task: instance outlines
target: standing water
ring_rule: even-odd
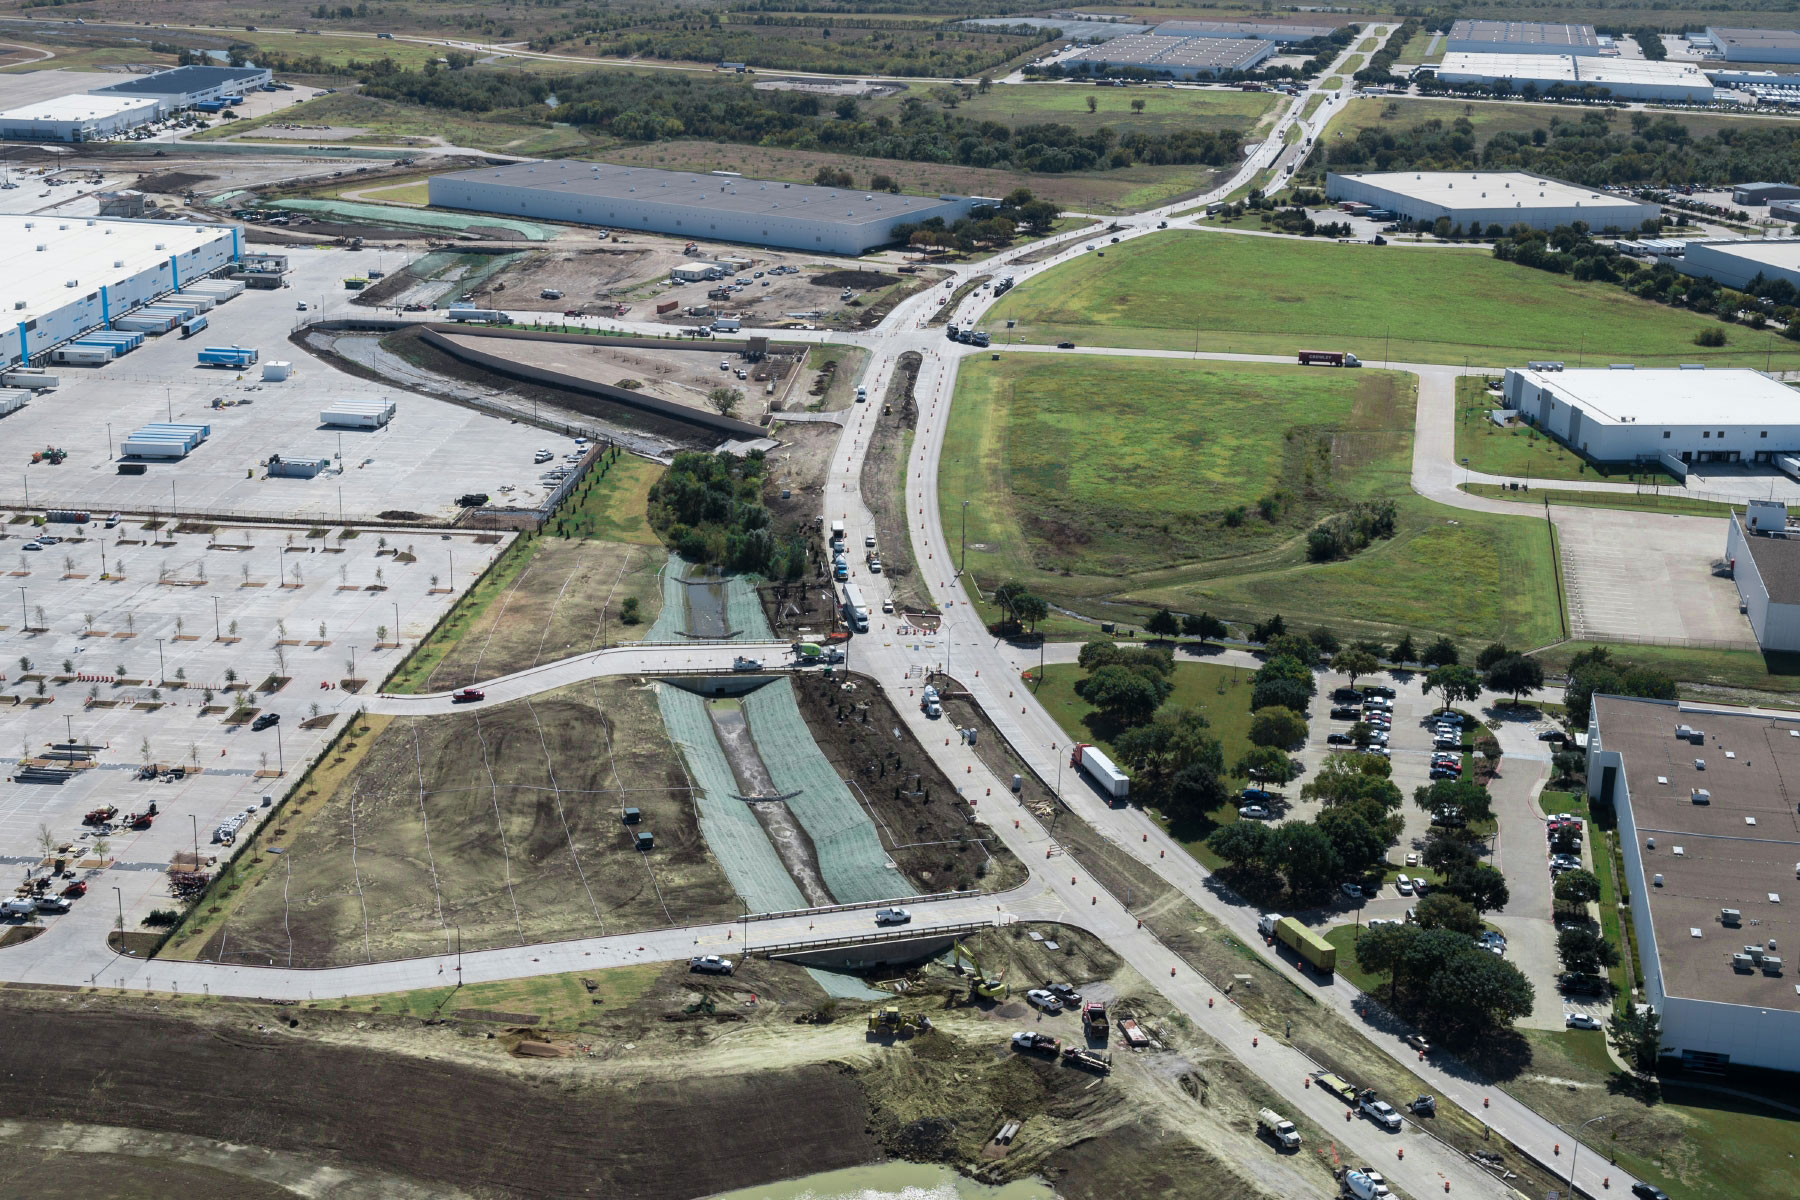
[[[710,1200],[1055,1200],[1055,1193],[1048,1185],[1036,1180],[1022,1180],[996,1187],[972,1181],[943,1166],[892,1162],[827,1172],[720,1194]]]

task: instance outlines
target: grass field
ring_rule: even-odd
[[[1615,508],[1685,515],[1725,517],[1735,506],[1728,503],[1689,499],[1683,496],[1643,492],[1600,492],[1539,487],[1535,481],[1529,489],[1515,491],[1497,484],[1472,483],[1461,489],[1471,494],[1512,501],[1525,505],[1543,506],[1547,499],[1550,504],[1577,507]],[[1668,483],[1665,478],[1653,482]]]
[[[269,124],[290,123],[359,129],[364,131],[327,144],[358,145],[392,145],[423,144],[440,137],[453,144],[489,151],[533,155],[599,147],[608,143],[595,141],[566,126],[545,126],[473,119],[438,110],[339,91],[287,107],[263,117],[217,123],[190,140],[255,139],[257,130]],[[278,144],[296,144],[296,139],[282,138]]]
[[[662,471],[656,463],[621,455],[602,478],[594,467],[591,484],[578,488],[543,533],[516,541],[481,581],[462,596],[438,628],[389,678],[384,689],[395,692],[438,691],[460,687],[608,644],[642,639],[662,605],[659,573],[667,558],[646,517],[648,491]],[[619,611],[628,598],[637,598],[643,618],[635,625],[622,624]]]
[[[423,206],[429,204],[428,183],[420,182],[397,184],[361,192],[360,198],[368,201]]]
[[[1325,96],[1321,93],[1315,93],[1308,98],[1301,115],[1303,119],[1310,119],[1313,115],[1324,102]]]
[[[1475,471],[1527,480],[1557,480],[1633,482],[1672,484],[1679,482],[1662,469],[1612,470],[1584,460],[1560,442],[1520,422],[1507,429],[1497,426],[1487,413],[1503,406],[1497,393],[1488,391],[1485,377],[1464,376],[1456,379],[1456,459]]]
[[[1748,704],[1757,703],[1765,697],[1778,705],[1793,705],[1793,693],[1800,692],[1800,654],[1623,644],[1610,647],[1615,657],[1662,670],[1684,683],[1683,695]],[[1556,646],[1544,655],[1546,673],[1563,670],[1574,655],[1591,648],[1595,643],[1571,642]]]
[[[594,680],[523,701],[433,718],[370,720],[344,748],[344,775],[315,775],[235,868],[213,918],[196,924],[171,951],[180,956],[318,967],[452,951],[458,931],[466,948],[514,945],[729,918],[742,909],[699,833],[684,770],[663,729],[654,694],[625,680]],[[618,814],[624,805],[639,807],[657,845],[648,855],[633,849]]]
[[[1364,128],[1379,128],[1401,132],[1433,119],[1449,124],[1464,117],[1472,124],[1477,142],[1483,144],[1496,133],[1547,129],[1553,119],[1580,124],[1585,110],[1561,104],[1489,102],[1403,97],[1369,97],[1350,100],[1329,123],[1323,137],[1335,140],[1340,136],[1353,139]],[[1705,112],[1671,114],[1697,138],[1724,129],[1742,129],[1754,122],[1766,123],[1766,118],[1745,118]],[[1630,132],[1630,114],[1613,110],[1602,110],[1613,132]],[[1416,36],[1408,49],[1428,45],[1430,34]]]
[[[1530,359],[1633,361],[1641,365],[1700,362],[1762,366],[1771,350],[1787,367],[1800,366],[1800,348],[1772,335],[1730,326],[1728,346],[1714,350],[1693,344],[1697,332],[1722,328],[1717,321],[1637,299],[1615,286],[1584,282],[1496,260],[1483,251],[1419,250],[1196,232],[1171,234],[1120,244],[1103,260],[1090,254],[1039,275],[1010,292],[989,314],[992,325],[1011,318],[1028,340],[1185,350],[1219,350],[1289,355],[1305,345],[1354,351],[1365,361],[1462,363],[1499,367]]]
[[[993,120],[1012,127],[1053,122],[1086,131],[1106,125],[1121,133],[1136,130],[1157,133],[1196,129],[1210,130],[1232,128],[1249,131],[1270,115],[1283,98],[1272,92],[1249,93],[1238,91],[1144,88],[1110,89],[1060,83],[1035,83],[995,87],[961,102],[955,114],[975,120]],[[898,114],[903,95],[864,105],[865,117]],[[1130,104],[1141,99],[1145,105],[1143,113],[1132,112]],[[1086,104],[1092,97],[1097,110],[1090,114]]]
[[[1414,400],[1409,377],[1371,370],[1347,374],[1276,365],[1031,355],[968,363],[961,372],[940,470],[940,499],[947,528],[959,529],[967,498],[969,574],[986,590],[1012,578],[1074,610],[1132,622],[1156,606],[1244,619],[1282,612],[1290,620],[1330,624],[1340,632],[1412,629],[1538,645],[1560,636],[1545,523],[1445,509],[1414,496],[1409,483]],[[1305,534],[1315,522],[1358,501],[1394,500],[1398,531],[1345,562],[1306,562]],[[1268,519],[1257,507],[1265,497],[1273,501]]]

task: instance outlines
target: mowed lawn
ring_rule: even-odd
[[[994,120],[1010,126],[1057,123],[1085,132],[1105,125],[1122,134],[1135,129],[1160,134],[1180,130],[1251,129],[1274,110],[1283,97],[1269,92],[1143,88],[1117,89],[1058,83],[1038,83],[995,87],[962,102],[954,113],[974,120]],[[897,114],[901,97],[865,106],[871,116],[890,110]],[[1144,102],[1142,114],[1131,111],[1132,101]],[[1096,111],[1089,113],[1088,99],[1095,101]]]
[[[1328,624],[1342,634],[1444,633],[1459,639],[1542,645],[1562,635],[1549,531],[1539,515],[1502,516],[1453,510],[1416,497],[1409,484],[1414,398],[1410,377],[1377,370],[1333,371],[1268,364],[1192,362],[1079,355],[1013,355],[967,363],[961,372],[939,472],[944,527],[960,537],[966,508],[969,578],[987,592],[1010,578],[1075,611],[1133,624],[1158,607],[1248,621],[1280,612],[1292,623]],[[1396,505],[1396,532],[1343,561],[1308,562],[1305,536],[1316,522],[1363,502],[1385,500]]]
[[[1800,348],[1773,335],[1730,325],[1724,349],[1695,346],[1697,332],[1722,328],[1717,320],[1643,301],[1612,285],[1584,282],[1495,260],[1481,249],[1383,247],[1197,231],[1154,236],[1110,246],[1104,261],[1092,253],[1036,277],[1011,291],[988,315],[991,326],[1013,319],[1028,341],[1291,355],[1301,348],[1348,350],[1368,362],[1450,362],[1502,367],[1537,358],[1667,364],[1682,362],[1737,363],[1762,367],[1769,352],[1785,366],[1800,366]]]

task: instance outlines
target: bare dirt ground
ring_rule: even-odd
[[[624,680],[594,680],[536,698],[442,717],[395,720],[341,747],[340,754],[355,757],[343,781],[322,794],[302,793],[265,836],[283,847],[279,871],[254,847],[230,910],[198,953],[207,959],[317,966],[390,959],[445,951],[459,927],[464,947],[513,945],[728,918],[738,910],[733,893],[700,836],[683,769],[663,730],[653,694]],[[638,807],[657,847],[646,855],[633,849],[619,814],[624,806]]]
[[[913,613],[935,611],[927,590],[921,583],[912,557],[911,542],[902,505],[906,464],[917,417],[914,386],[921,359],[915,351],[901,356],[883,403],[863,466],[861,488],[876,521],[878,547],[882,557],[883,571],[893,583],[896,606]]]
[[[625,347],[489,338],[456,338],[460,343],[522,363],[614,386],[640,385],[630,389],[704,412],[718,412],[709,399],[710,390],[723,386],[737,390],[742,397],[731,415],[753,423],[788,394],[789,380],[797,365],[794,356],[772,355],[757,363],[746,362],[732,352],[709,346],[682,349],[650,350]]]
[[[971,806],[907,730],[882,692],[865,677],[835,673],[794,676],[794,693],[818,747],[873,814],[883,847],[908,878],[925,893],[978,888],[1000,892],[1024,880],[1025,868],[979,819],[980,808]]]
[[[775,435],[781,438],[783,444],[769,455],[770,468],[763,499],[783,537],[803,536],[811,538],[822,554],[817,563],[823,569],[821,522],[825,500],[824,486],[832,455],[843,433],[840,425],[830,422],[782,422],[774,426]]]

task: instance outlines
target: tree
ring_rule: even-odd
[[[1485,787],[1471,780],[1457,779],[1440,779],[1415,789],[1414,798],[1417,806],[1436,817],[1442,815],[1458,820],[1464,824],[1483,822],[1492,818],[1492,797]]]
[[[1425,866],[1446,876],[1461,868],[1478,862],[1483,843],[1479,837],[1466,829],[1434,826],[1427,833],[1424,847],[1421,853],[1421,861]]]
[[[1509,891],[1502,872],[1484,863],[1478,863],[1457,870],[1448,877],[1443,885],[1444,890],[1467,901],[1480,914],[1506,907],[1509,897]]]
[[[1266,640],[1265,649],[1269,663],[1283,658],[1292,659],[1309,673],[1318,665],[1321,657],[1319,647],[1309,636],[1283,633],[1274,636]]]
[[[1146,102],[1143,97],[1132,98],[1131,105],[1131,109],[1134,114],[1142,114],[1146,107]]]
[[[1422,691],[1428,696],[1433,690],[1439,692],[1442,702],[1441,708],[1447,709],[1459,702],[1477,700],[1481,691],[1481,678],[1472,668],[1450,664],[1439,666],[1427,672],[1422,682]]]
[[[1250,821],[1239,821],[1223,826],[1210,835],[1207,843],[1225,862],[1242,869],[1267,870],[1272,866],[1275,854],[1274,831],[1270,826]]]
[[[1304,715],[1283,707],[1269,707],[1256,710],[1253,714],[1247,738],[1256,746],[1286,749],[1303,744],[1307,738],[1308,726]]]
[[[1090,113],[1094,113],[1097,108],[1097,102],[1096,97],[1090,94],[1086,99],[1086,107]]]
[[[1579,868],[1564,872],[1557,878],[1553,886],[1553,896],[1557,904],[1569,909],[1580,909],[1600,898],[1601,892],[1598,878],[1590,871]]]
[[[1258,681],[1253,689],[1250,707],[1254,710],[1271,707],[1281,707],[1303,712],[1308,706],[1314,692],[1307,682],[1289,678],[1276,678]]]
[[[1286,632],[1286,627],[1284,619],[1280,614],[1276,614],[1268,620],[1253,625],[1251,641],[1264,644]]]
[[[1411,634],[1407,632],[1393,648],[1390,654],[1390,661],[1399,664],[1409,664],[1417,661],[1418,657]]]
[[[1432,976],[1426,998],[1433,1009],[1453,1023],[1472,1028],[1506,1028],[1519,1018],[1530,1015],[1534,1006],[1534,989],[1520,970],[1509,962],[1465,943],[1465,951],[1455,956]]]
[[[57,848],[59,841],[56,835],[47,824],[40,823],[37,833],[37,844],[44,857],[48,857]]]
[[[1459,653],[1455,645],[1446,637],[1439,636],[1424,652],[1420,660],[1426,668],[1435,668],[1459,664]]]
[[[1103,666],[1118,662],[1123,651],[1113,640],[1093,639],[1084,643],[1078,654],[1078,665],[1084,670],[1091,672]],[[1025,593],[1023,584],[1003,584],[994,592],[994,601],[1004,609],[1010,610],[1010,599],[1015,595]],[[1016,588],[1017,592],[1009,593],[1008,588]]]
[[[1373,674],[1380,666],[1374,655],[1353,646],[1337,653],[1331,662],[1332,669],[1349,677],[1349,686],[1354,687],[1358,677]]]
[[[1335,754],[1326,758],[1312,778],[1302,789],[1302,798],[1320,800],[1326,808],[1338,805],[1372,806],[1383,814],[1398,809],[1404,800],[1400,789],[1390,781],[1391,766],[1387,760],[1377,755],[1353,754]]]
[[[1373,974],[1386,974],[1390,976],[1390,1003],[1394,1000],[1399,987],[1409,949],[1419,931],[1415,928],[1400,924],[1391,924],[1365,929],[1355,940],[1356,959],[1364,971]]]
[[[1434,891],[1419,902],[1415,909],[1415,921],[1421,929],[1446,929],[1472,937],[1481,933],[1482,924],[1479,915],[1468,902],[1454,895]]]
[[[1223,639],[1229,635],[1229,626],[1206,612],[1197,616],[1189,614],[1182,616],[1182,633],[1186,636],[1199,638],[1202,642]]]
[[[1513,656],[1511,651],[1502,643],[1492,643],[1483,649],[1478,655],[1476,661],[1476,666],[1478,670],[1485,672],[1489,670],[1498,662]]]
[[[1201,819],[1228,800],[1228,792],[1215,767],[1207,762],[1192,762],[1183,767],[1176,773],[1168,790],[1168,798],[1163,807],[1165,815],[1173,822],[1192,821]],[[1252,822],[1241,822],[1243,826],[1262,830],[1265,828]]]
[[[1654,1070],[1660,1053],[1660,1021],[1654,1010],[1629,1004],[1624,1013],[1615,1015],[1609,1020],[1607,1031],[1608,1040],[1619,1056],[1636,1070],[1645,1072]]]
[[[1519,655],[1511,655],[1495,663],[1486,670],[1485,683],[1490,691],[1511,693],[1515,706],[1523,695],[1535,691],[1542,687],[1544,678],[1542,666],[1537,659]]]
[[[708,403],[723,416],[731,416],[743,398],[743,393],[738,389],[719,385],[708,392]]]
[[[1357,809],[1349,806],[1340,806],[1322,811],[1314,823],[1329,841],[1344,870],[1352,876],[1364,875],[1381,862],[1393,842],[1385,830],[1372,823]]]
[[[1557,939],[1557,952],[1565,970],[1577,974],[1598,974],[1605,968],[1616,966],[1620,960],[1619,950],[1614,945],[1590,928],[1581,926],[1560,930]]]
[[[1149,719],[1167,696],[1170,687],[1169,682],[1151,673],[1112,663],[1101,668],[1076,684],[1077,694],[1108,716],[1124,724],[1137,724]]]
[[[1145,625],[1146,632],[1160,638],[1173,638],[1180,633],[1180,624],[1176,615],[1166,608],[1159,610],[1148,619]]]
[[[1246,751],[1240,758],[1235,767],[1236,774],[1281,787],[1297,778],[1301,770],[1300,764],[1280,748],[1255,746]]]
[[[1497,738],[1490,733],[1485,732],[1478,736],[1475,742],[1475,752],[1485,760],[1489,773],[1493,772],[1502,756],[1502,748]]]
[[[1045,619],[1049,614],[1049,603],[1035,594],[1025,593],[1015,598],[1013,605],[1014,618],[1028,627],[1030,632],[1035,633],[1035,627],[1038,622]]]
[[[1304,822],[1290,822],[1276,827],[1273,832],[1273,852],[1279,862],[1290,892],[1301,896],[1317,894],[1330,888],[1339,877],[1342,869],[1336,850],[1325,833],[1315,826]]]

